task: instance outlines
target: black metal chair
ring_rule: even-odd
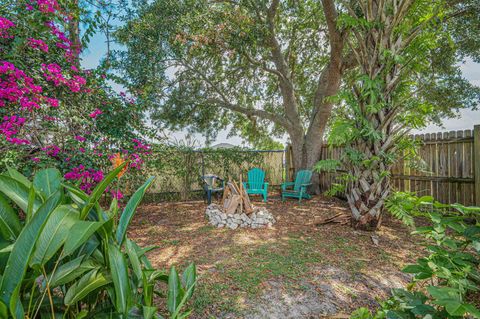
[[[211,203],[212,194],[219,193],[223,192],[224,188],[224,180],[218,176],[210,174],[209,174],[201,176],[201,177],[203,184],[202,186],[204,190],[206,198],[208,204],[212,204]]]

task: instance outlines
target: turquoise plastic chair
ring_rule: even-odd
[[[312,171],[308,170],[300,170],[297,174],[294,182],[287,182],[282,184],[282,202],[288,197],[294,198],[298,198],[300,204],[302,198],[305,199],[309,199],[312,197],[307,193],[307,189],[311,184]]]
[[[245,189],[247,194],[251,195],[255,194],[264,196],[263,197],[264,202],[268,201],[267,200],[268,194],[268,183],[265,182],[265,172],[258,168],[254,168],[249,170],[247,176],[248,174],[248,181],[243,183]]]

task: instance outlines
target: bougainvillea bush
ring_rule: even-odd
[[[104,178],[104,171],[110,167],[112,161],[129,161],[129,169],[133,171],[142,165],[142,157],[149,152],[149,147],[138,135],[144,129],[141,113],[134,100],[124,93],[117,94],[109,86],[104,70],[85,70],[81,68],[79,59],[81,46],[73,44],[80,35],[73,32],[79,28],[72,28],[79,16],[78,8],[71,8],[70,1],[42,0],[8,0],[0,5],[0,151],[2,155],[1,164],[17,168],[28,176],[40,168],[55,166],[60,170],[66,179],[76,182],[84,192],[90,193],[95,185]],[[121,190],[106,190],[117,196],[121,196]]]

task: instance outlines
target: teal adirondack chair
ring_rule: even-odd
[[[248,195],[254,194],[258,194],[263,196],[264,203],[267,201],[268,193],[268,183],[265,182],[265,172],[258,168],[254,168],[248,171],[248,181],[243,183],[244,187]]]
[[[311,197],[307,192],[307,188],[311,185],[310,181],[312,176],[312,171],[308,170],[302,170],[298,171],[294,182],[287,182],[282,184],[282,201],[284,201],[286,197],[298,198],[300,204],[302,198],[305,199],[310,199]]]

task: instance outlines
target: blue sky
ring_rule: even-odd
[[[473,129],[473,125],[480,125],[480,110],[461,110],[459,113],[457,118],[445,119],[442,127],[431,125],[422,131],[422,133],[431,133],[435,132],[456,130]],[[92,37],[89,47],[83,53],[83,58],[82,65],[86,68],[92,68],[96,67],[103,56],[105,55],[106,51],[105,37],[102,34],[98,33]],[[464,77],[476,86],[480,86],[480,64],[467,60],[461,67]],[[224,131],[219,134],[216,141],[211,144],[224,143],[228,143],[236,145],[242,145],[242,139],[238,137],[227,137],[228,133]],[[169,135],[172,139],[182,139],[186,136],[185,132],[170,132]],[[193,138],[201,145],[203,145],[205,140],[201,135],[195,135]],[[122,88],[118,87],[119,91]]]

